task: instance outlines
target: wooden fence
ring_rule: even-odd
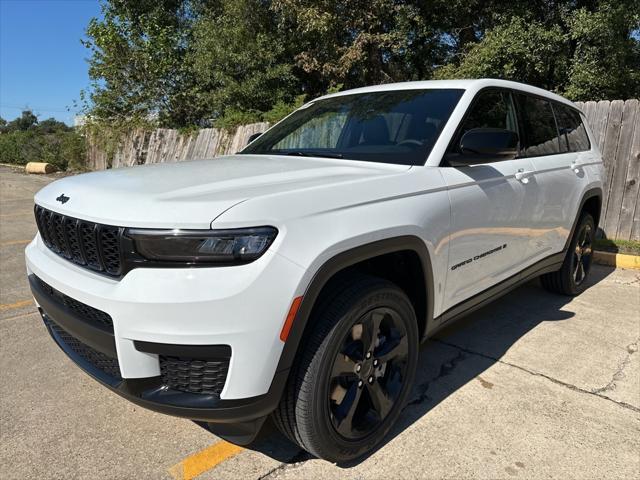
[[[608,238],[640,240],[640,106],[638,99],[577,103],[587,118],[604,159],[606,175],[605,188],[600,226]],[[110,162],[104,152],[92,145],[88,147],[87,162],[88,167],[95,170],[146,164],[209,158],[234,153],[242,149],[252,134],[264,131],[269,127],[269,123],[256,123],[239,127],[234,133],[212,128],[203,129],[193,134],[181,134],[175,129],[158,129],[151,131],[135,130],[126,135]]]
[[[629,240],[640,240],[640,102],[636,99],[621,101],[622,100],[577,103],[585,114],[599,148],[602,153],[605,166],[605,181],[601,220],[599,226],[604,232],[607,238]]]

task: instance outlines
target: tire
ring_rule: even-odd
[[[545,274],[541,276],[541,282],[544,288],[552,292],[565,295],[572,296],[578,295],[586,289],[588,276],[591,266],[593,258],[593,243],[596,231],[593,217],[587,213],[583,213],[578,223],[571,241],[561,268],[557,271]]]
[[[415,313],[411,303],[404,292],[392,283],[385,280],[357,274],[345,277],[323,293],[310,319],[311,329],[306,335],[290,374],[285,393],[273,416],[277,426],[288,438],[315,456],[336,463],[352,461],[372,451],[384,438],[399,415],[406,401],[414,379],[418,355],[418,331]]]

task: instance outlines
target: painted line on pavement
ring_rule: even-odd
[[[31,239],[27,240],[21,240],[9,241],[0,243],[0,246],[22,245],[25,245],[31,242],[33,240]]]
[[[30,300],[24,300],[8,304],[0,304],[0,311],[6,311],[20,308],[33,304],[33,300],[29,299]]]
[[[1,318],[0,320],[3,321],[9,321],[21,318],[30,316],[38,313],[36,310],[31,310],[17,315]]]
[[[4,218],[8,218],[24,216],[32,216],[33,214],[32,210],[27,212],[16,213],[8,214],[0,214],[0,219]]]
[[[221,441],[187,457],[183,460],[169,469],[168,472],[175,480],[190,480],[199,475],[213,468],[224,461],[234,456],[245,449],[225,441]]]

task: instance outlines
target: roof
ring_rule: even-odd
[[[483,88],[492,86],[513,89],[523,91],[548,98],[571,106],[577,108],[572,102],[552,92],[536,87],[522,83],[497,79],[484,78],[482,79],[433,80],[404,82],[384,84],[353,89],[326,95],[315,100],[348,95],[387,91],[429,89],[455,89],[472,90],[475,92]]]

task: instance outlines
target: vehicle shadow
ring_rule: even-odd
[[[572,298],[547,292],[536,279],[440,331],[422,346],[417,371],[415,384],[409,400],[395,426],[376,450],[365,457],[339,466],[346,468],[354,466],[363,461],[409,427],[461,387],[476,379],[486,388],[492,388],[492,384],[478,376],[493,365],[520,339],[543,322],[569,321],[575,314],[563,309]],[[286,464],[302,462],[313,457],[294,446],[272,426],[268,425],[260,439],[248,447]],[[587,281],[590,287],[605,279],[614,269],[610,267],[594,266]],[[464,362],[463,366],[457,367],[461,362],[473,355],[478,361]]]

